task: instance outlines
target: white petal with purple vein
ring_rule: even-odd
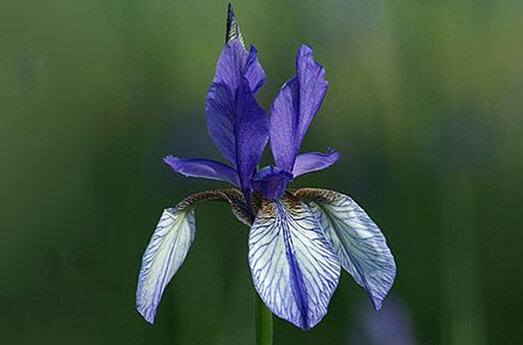
[[[365,288],[369,294],[376,310],[380,309],[383,300],[389,291],[394,281],[396,273],[396,267],[394,259],[384,236],[378,227],[358,204],[349,197],[340,193],[330,191],[333,196],[332,201],[320,200],[307,202],[324,230],[326,236],[332,244],[343,268],[351,274],[358,284]]]
[[[175,208],[165,209],[142,258],[142,264],[138,280],[138,286],[136,296],[136,301],[137,309],[140,313],[149,323],[153,323],[161,298],[165,288],[183,263],[194,239],[195,230],[194,211],[193,206],[180,211]]]
[[[287,194],[282,200],[271,201],[265,200],[250,231],[249,238],[249,262],[256,290],[269,309],[276,315],[304,329],[313,328],[326,314],[329,302],[337,286],[341,269],[337,258],[319,226],[318,222],[305,204]]]

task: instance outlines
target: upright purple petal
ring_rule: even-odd
[[[188,177],[202,178],[206,179],[217,180],[228,182],[238,187],[241,185],[236,170],[220,162],[207,159],[183,159],[171,156],[164,157],[164,162],[170,166],[174,171]]]
[[[251,45],[250,52],[246,51],[239,39],[233,39],[225,45],[219,58],[213,83],[223,83],[234,93],[240,86],[244,77],[246,77],[249,85],[254,94],[263,84],[265,77],[264,71],[257,58],[257,51],[255,47]]]
[[[254,45],[251,45],[250,49],[250,53],[249,53],[244,71],[244,76],[247,80],[249,85],[252,92],[255,93],[263,86],[265,79],[265,74],[263,69],[261,65],[258,60],[257,56],[258,52]]]
[[[276,167],[271,166],[267,166],[258,171],[252,179],[253,189],[262,193],[265,198],[273,200],[280,198],[285,192],[287,188],[288,184],[293,178],[292,174],[282,170]]]
[[[322,170],[331,166],[340,158],[340,154],[333,149],[329,149],[326,154],[318,152],[314,152],[302,154],[297,156],[292,172],[293,178],[312,172]]]
[[[249,234],[249,262],[255,287],[259,295],[265,304],[275,315],[288,321],[301,328],[306,329],[314,327],[326,314],[330,300],[337,286],[341,268],[338,260],[315,218],[306,205],[288,194],[281,199],[273,201],[264,200]]]
[[[241,186],[245,190],[250,189],[250,180],[260,159],[268,140],[269,122],[267,115],[255,100],[254,94],[262,85],[264,81],[264,72],[257,59],[257,50],[252,46],[249,55],[239,40],[235,39],[227,44],[223,50],[217,65],[216,74],[208,93],[206,109],[208,130],[216,145],[225,158],[229,160],[238,172]]]
[[[269,120],[263,109],[257,103],[250,89],[245,78],[238,91],[237,98],[237,108],[236,131],[235,135],[236,139],[236,144],[237,168],[241,185],[244,190],[250,188],[251,179],[255,173],[256,167],[260,160],[265,147],[269,139]]]
[[[304,44],[298,52],[296,60],[296,76],[289,80],[282,88],[272,106],[270,120],[270,129],[271,147],[277,167],[291,172],[302,140],[311,122],[318,110],[325,96],[329,84],[325,79],[325,69],[313,59],[313,50]]]
[[[214,141],[216,146],[224,157],[232,163],[233,167],[236,167],[236,139],[235,135],[236,129],[236,113],[235,96],[224,83],[213,83],[210,88],[207,97],[206,111],[207,119],[207,127],[210,135]]]

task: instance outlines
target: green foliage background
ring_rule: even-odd
[[[223,41],[226,1],[109,0],[0,0],[0,344],[254,344],[253,288],[247,262],[247,229],[233,219],[225,205],[204,205],[197,210],[197,237],[185,264],[167,290],[155,326],[147,325],[134,309],[134,292],[141,256],[163,208],[174,205],[186,195],[223,184],[177,177],[161,160],[164,155],[219,158],[206,132],[204,111],[205,97]],[[257,45],[268,78],[259,100],[267,110],[282,83],[294,74],[294,55],[302,42],[311,45],[327,71],[331,89],[305,140],[303,151],[337,147],[344,158],[331,169],[302,178],[294,186],[323,186],[352,195],[381,226],[396,257],[399,275],[391,293],[404,302],[410,313],[419,344],[515,344],[522,338],[523,274],[521,257],[523,206],[523,4],[520,0],[390,1],[366,0],[286,1],[237,1],[235,5],[245,38]],[[305,333],[280,320],[275,320],[276,344],[348,344],[352,326],[357,323],[357,305],[371,306],[362,290],[345,273],[326,317],[318,327]]]

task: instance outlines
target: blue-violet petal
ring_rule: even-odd
[[[279,94],[274,101],[271,109],[270,124],[270,145],[277,167],[287,171],[291,172],[301,143],[310,124],[317,112],[325,96],[329,84],[325,79],[325,69],[313,59],[313,52],[310,47],[303,45],[298,52],[296,60],[296,76],[284,84]]]
[[[277,199],[281,197],[285,192],[287,188],[288,184],[293,178],[292,174],[275,167],[271,166],[267,166],[258,171],[255,175],[252,180],[253,189],[260,192],[265,198],[272,199]]]
[[[228,182],[238,187],[240,186],[239,178],[236,170],[227,165],[217,161],[206,159],[186,159],[170,156],[164,157],[164,162],[170,166],[174,171],[188,177],[202,178],[206,179],[217,180]]]
[[[318,152],[313,152],[297,155],[295,163],[292,172],[294,178],[308,173],[325,169],[335,164],[340,157],[340,154],[336,151],[332,149],[328,149],[327,153],[325,154]]]
[[[247,191],[250,187],[250,181],[267,143],[269,134],[269,121],[266,114],[256,101],[254,94],[263,83],[264,73],[257,59],[257,50],[252,46],[249,55],[237,39],[236,39],[229,42],[225,47],[219,60],[215,77],[207,95],[206,113],[208,130],[216,145],[225,158],[229,160],[238,173],[242,190]]]
[[[238,91],[237,102],[236,135],[236,143],[237,169],[243,190],[248,190],[251,186],[251,180],[255,172],[269,138],[269,120],[264,110],[257,103],[249,87],[245,78]]]
[[[246,77],[249,85],[254,94],[263,85],[265,77],[264,71],[257,58],[257,51],[255,47],[251,45],[250,52],[246,51],[239,39],[233,39],[224,46],[218,61],[214,78],[212,83],[223,83],[234,93],[239,87],[242,82],[244,77]]]

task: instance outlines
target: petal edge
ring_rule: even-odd
[[[136,296],[136,308],[146,321],[152,324],[154,322],[158,306],[161,300],[164,290],[183,263],[194,239],[195,230],[194,217],[194,207],[181,210],[174,208],[165,209],[146,249],[142,259],[142,264],[139,275]]]
[[[339,259],[342,266],[355,280],[361,286],[366,289],[376,310],[380,309],[383,301],[393,285],[396,274],[396,264],[383,234],[379,228],[356,202],[347,196],[330,190],[314,189],[301,189],[294,194],[301,200],[308,193],[306,198],[312,200],[306,202],[310,207],[321,225],[325,235],[331,243]]]
[[[339,160],[340,156],[338,152],[333,149],[329,148],[325,154],[318,152],[311,152],[303,154],[298,155],[295,162],[292,173],[294,177],[297,177],[308,173],[317,171],[325,169],[335,164]]]
[[[208,159],[183,159],[169,155],[164,158],[164,162],[172,168],[176,172],[184,176],[189,177],[200,178],[223,181],[228,182],[239,188],[240,184],[236,170],[227,165],[220,162]]]

